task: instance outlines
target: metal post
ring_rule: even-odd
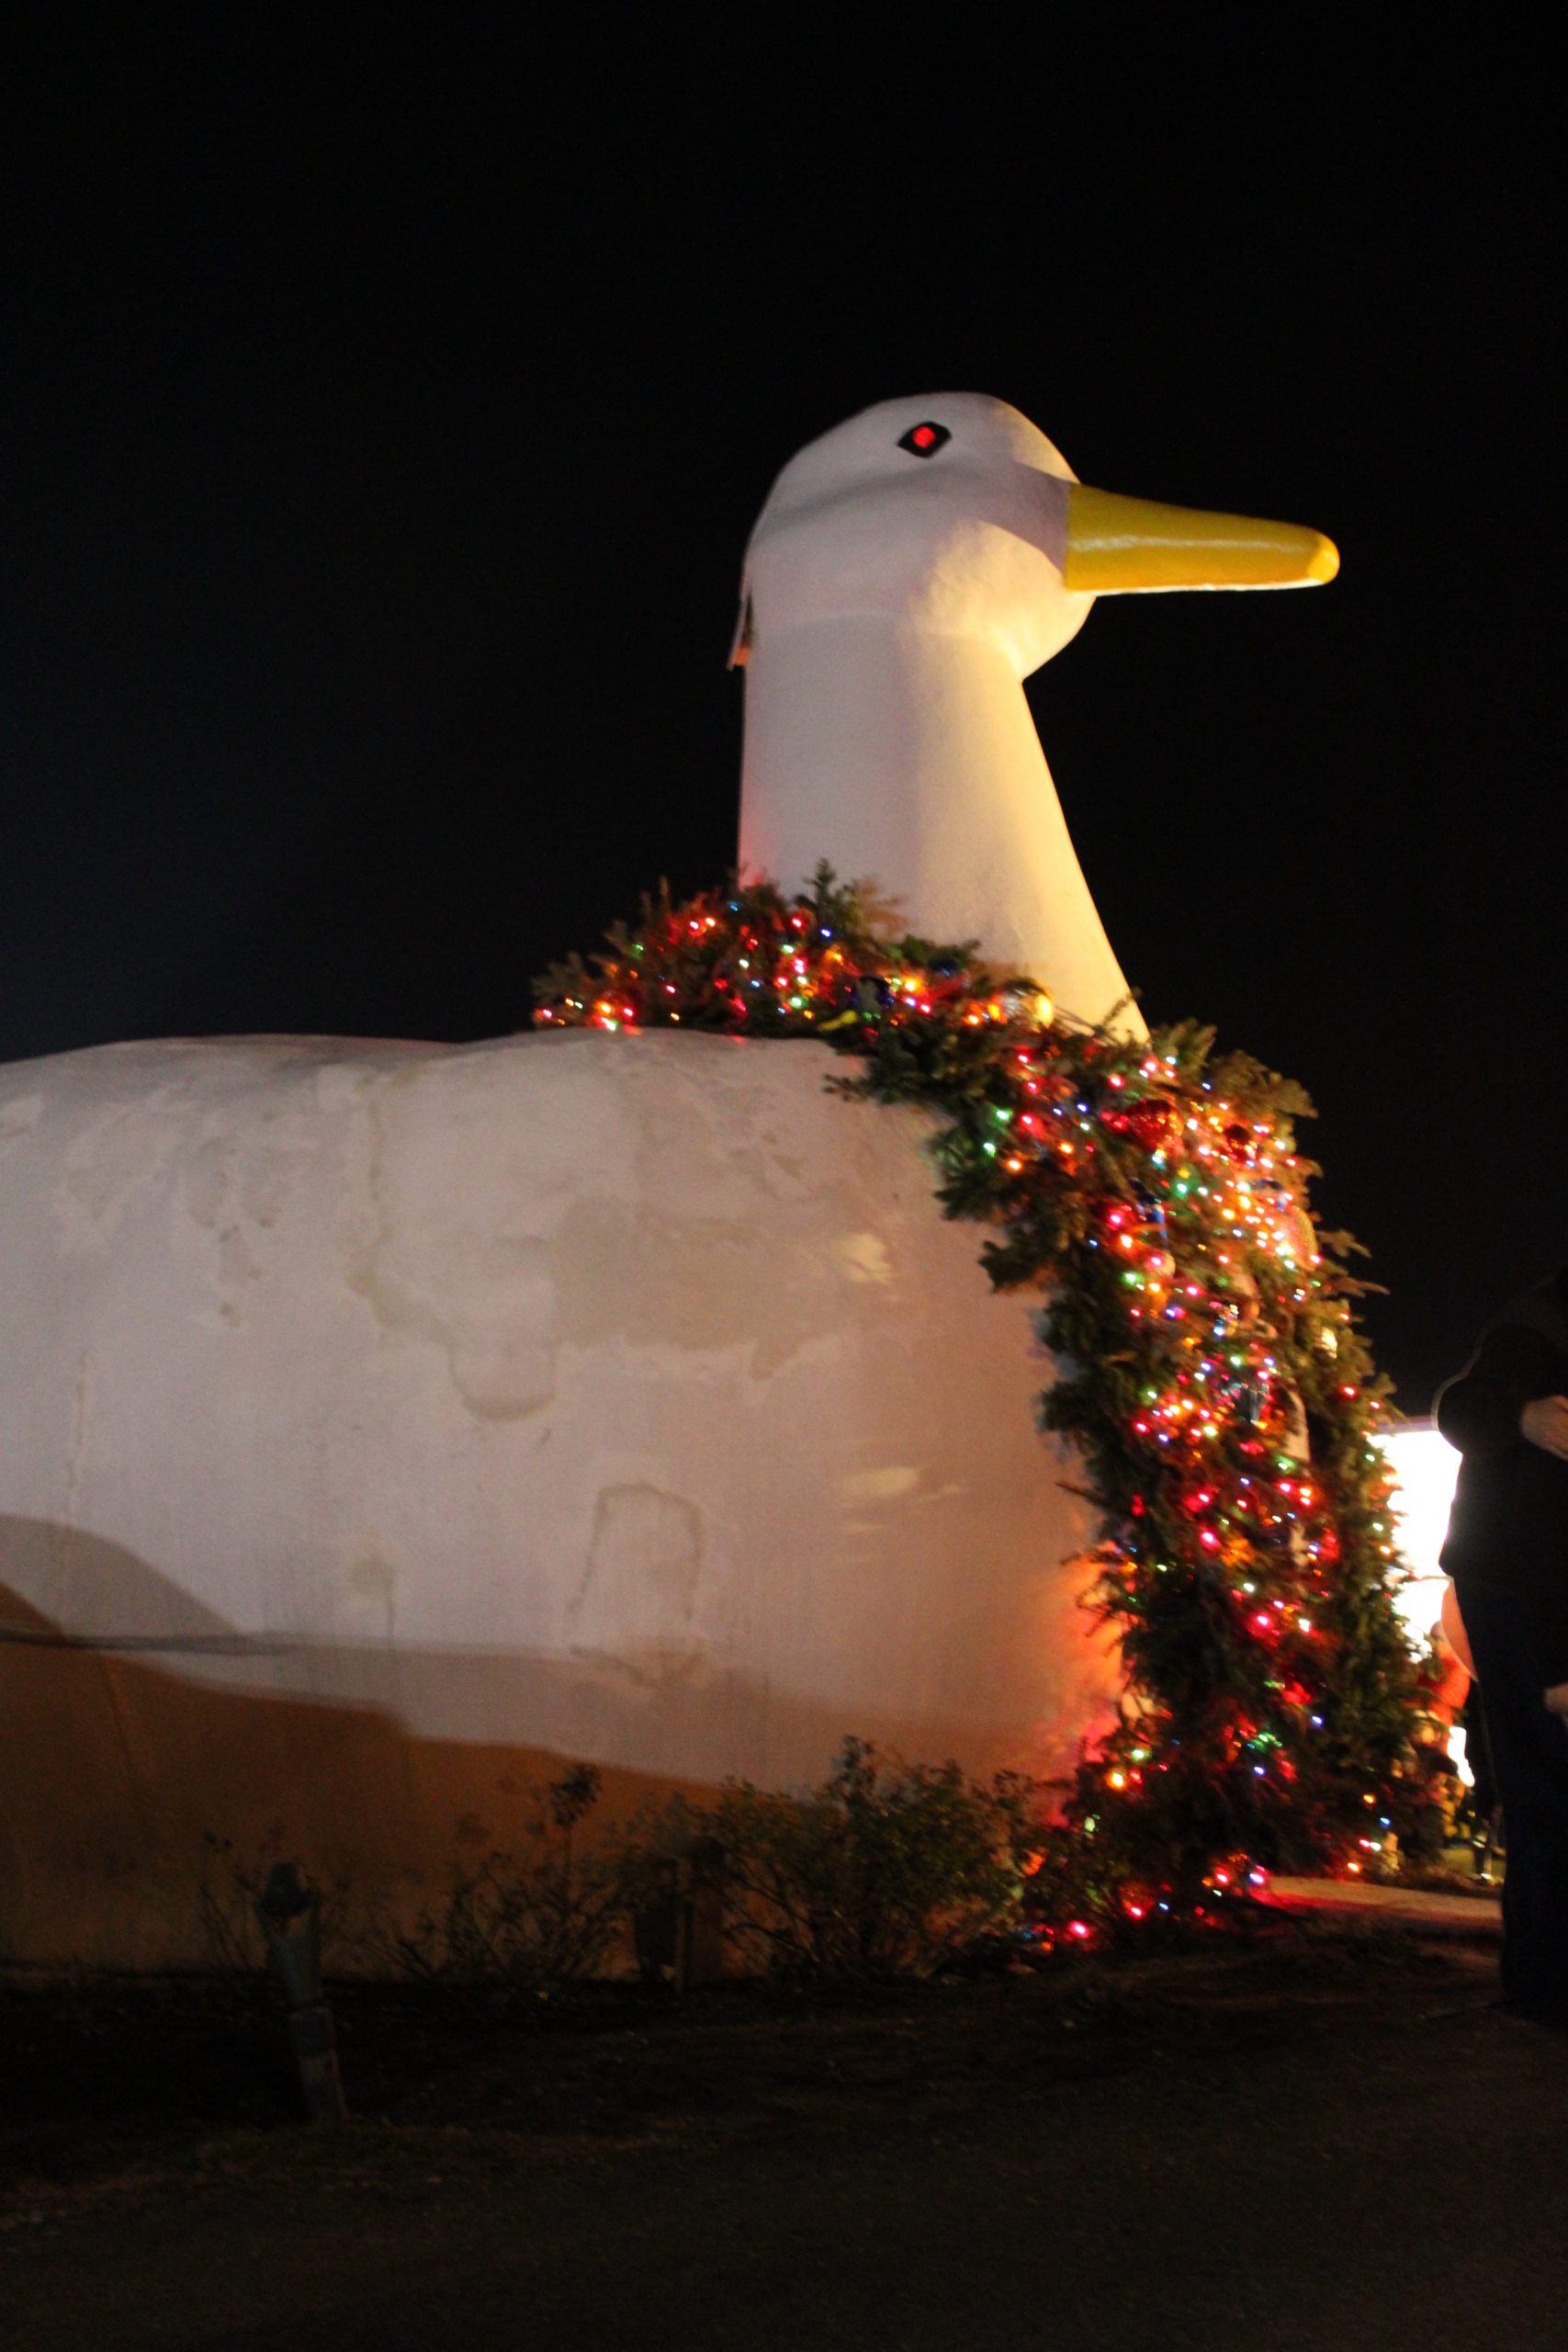
[[[312,2122],[342,2122],[348,2117],[338,2064],[333,2022],[321,1988],[320,1961],[320,1899],[318,1891],[307,1883],[297,1864],[283,1862],[275,1866],[254,1905],[289,2009],[289,2030],[307,2111]]]

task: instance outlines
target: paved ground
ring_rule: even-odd
[[[559,2023],[501,2028],[387,1995],[340,1996],[346,2075],[360,2121],[325,2136],[290,2122],[272,2020],[249,1998],[189,1986],[0,1992],[0,2343],[16,2352],[131,2346],[402,2352],[402,2347],[730,2347],[897,2352],[1257,2346],[1259,2352],[1353,2352],[1474,2339],[1518,2352],[1568,2342],[1568,2041],[1489,2009],[1495,1949],[1289,1922],[1262,1946],[950,1987],[824,2010],[730,1989],[680,2008],[622,1996]]]
[[[1290,1912],[1345,1919],[1358,1917],[1444,1930],[1458,1929],[1472,1937],[1487,1932],[1500,1939],[1502,1931],[1501,1896],[1473,1888],[1462,1894],[1348,1881],[1272,1875],[1263,1902]]]

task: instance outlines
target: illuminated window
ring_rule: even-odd
[[[914,425],[900,438],[897,447],[923,459],[933,456],[953,437],[948,428],[932,421],[924,421]]]

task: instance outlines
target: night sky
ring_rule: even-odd
[[[152,12],[120,32],[24,26],[5,59],[5,366],[0,377],[0,1052],[24,1057],[126,1037],[268,1031],[472,1039],[524,1024],[532,975],[668,876],[679,891],[717,880],[735,853],[741,680],[725,673],[741,545],[773,473],[801,443],[873,399],[962,387],[1011,400],[1103,487],[1310,523],[1340,544],[1340,581],[1311,594],[1108,600],[1029,694],[1107,931],[1152,1020],[1195,1014],[1312,1091],[1325,1216],[1361,1236],[1390,1294],[1370,1318],[1405,1409],[1421,1412],[1489,1309],[1563,1258],[1563,464],[1552,350],[1562,281],[1554,75],[1471,14],[1391,12],[1387,35],[1259,49],[1244,15],[1116,11],[1093,46],[1066,29],[1074,12],[863,19],[857,41],[788,18],[671,38],[668,14],[629,36],[598,17],[578,49],[441,29],[421,43],[322,34],[333,12]]]

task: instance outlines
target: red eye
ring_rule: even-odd
[[[953,437],[948,428],[934,421],[924,421],[911,427],[899,440],[897,446],[908,452],[923,458],[930,458]]]

